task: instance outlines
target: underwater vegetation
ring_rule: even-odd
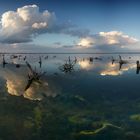
[[[100,133],[102,131],[108,127],[110,127],[118,129],[122,129],[122,128],[117,126],[110,123],[103,122],[101,125],[100,123],[101,127],[100,128],[96,128],[98,129],[91,131],[93,130],[84,130],[79,132],[80,135],[92,135]]]
[[[135,121],[140,122],[140,114],[133,114],[135,115],[131,115],[130,118],[131,120]]]
[[[138,74],[136,74],[136,67],[137,69],[136,60],[140,57],[129,59],[125,56],[104,56],[76,56],[64,57],[56,55],[47,55],[41,56],[19,55],[1,56],[0,79],[1,82],[0,87],[0,139],[5,140],[74,140],[140,140],[140,97],[139,92],[140,88],[139,85],[140,79]]]

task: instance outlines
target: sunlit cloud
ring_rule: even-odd
[[[119,48],[123,48],[127,47],[126,48],[130,45],[135,44],[139,42],[139,40],[133,37],[131,37],[127,35],[122,32],[116,31],[111,31],[109,32],[99,32],[99,33],[95,35],[91,35],[84,38],[81,38],[79,42],[77,44],[79,47],[84,48],[99,48],[97,47],[101,46],[100,49],[102,49],[102,48],[107,46],[108,48],[108,46],[112,47],[117,46]]]
[[[8,11],[2,14],[1,20],[0,37],[0,42],[7,43],[16,43],[27,42],[31,41],[34,36],[41,34],[47,31],[53,24],[55,20],[55,14],[50,12],[46,10],[42,12],[39,11],[39,7],[36,5],[29,5],[17,9],[16,11]]]
[[[47,23],[46,22],[42,22],[40,23],[34,23],[32,26],[32,28],[37,29],[42,29],[47,27]]]
[[[57,19],[55,13],[47,10],[43,11],[40,11],[39,7],[36,5],[27,5],[22,7],[21,7],[14,11],[9,11],[5,12],[1,15],[0,24],[0,46],[5,47],[3,46],[7,46],[4,44],[10,44],[11,48],[7,48],[7,50],[13,49],[13,50],[17,48],[20,50],[19,48],[27,49],[27,46],[31,45],[32,46],[31,50],[35,49],[40,48],[40,45],[35,42],[36,37],[42,34],[50,34],[54,35],[54,34],[59,36],[60,34],[65,36],[67,37],[65,38],[73,36],[73,41],[66,43],[64,43],[64,38],[62,38],[58,41],[62,43],[60,44],[55,44],[54,46],[55,41],[56,40],[47,46],[51,46],[50,48],[54,48],[53,52],[54,51],[59,49],[57,48],[62,48],[64,51],[64,48],[69,51],[70,49],[75,51],[77,49],[78,51],[84,49],[93,49],[96,51],[113,50],[114,51],[122,49],[135,49],[136,47],[130,45],[136,45],[139,41],[139,40],[124,33],[120,31],[100,32],[96,34],[92,34],[90,30],[88,29],[81,29],[76,25],[72,23],[67,21],[63,23],[59,23],[56,19]],[[33,45],[28,43],[28,45],[24,43],[31,42],[33,41]],[[45,42],[42,46],[46,49],[46,45]],[[39,42],[41,42],[41,38],[39,38]],[[19,43],[22,44],[23,42],[23,45],[19,45]]]
[[[54,12],[50,12],[47,10],[40,12],[39,7],[36,5],[27,5],[16,9],[18,10],[14,11],[8,11],[4,13],[1,15],[0,24],[0,42],[2,43],[6,43],[10,44],[19,43],[31,42],[34,38],[41,34],[46,33],[53,34],[51,33],[59,34],[63,34],[75,37],[84,37],[88,35],[90,31],[87,29],[80,29],[75,25],[71,23],[67,22],[61,23],[57,23],[56,17]]]
[[[79,44],[78,42],[78,46],[86,48],[88,48],[94,45],[94,39],[90,37],[88,37],[80,39]]]

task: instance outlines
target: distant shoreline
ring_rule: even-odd
[[[103,53],[99,52],[94,52],[96,53],[92,52],[0,52],[0,54],[140,54],[140,52],[101,52]]]

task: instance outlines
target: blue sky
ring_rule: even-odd
[[[33,4],[37,4],[43,12],[43,10],[47,9],[54,12],[55,12],[58,19],[59,20],[63,22],[69,20],[78,25],[78,26],[90,28],[93,31],[97,32],[101,30],[105,30],[106,31],[111,30],[115,28],[129,32],[136,34],[139,36],[140,34],[136,32],[138,27],[140,23],[139,12],[140,14],[140,1],[132,0],[80,0],[31,0],[6,0],[2,2],[1,1],[1,6],[0,10],[1,14],[6,11],[12,10],[16,10],[19,7],[21,7],[25,5]]]
[[[85,35],[86,39],[88,37],[93,38],[92,42],[89,43],[94,44],[95,41],[97,45],[97,38],[99,38],[101,32],[111,32],[113,31],[122,32],[122,34],[117,34],[117,45],[120,44],[120,39],[123,43],[123,45],[129,44],[123,42],[121,37],[126,38],[126,37],[122,35],[129,35],[127,36],[132,37],[138,40],[140,39],[140,34],[139,30],[140,20],[139,16],[140,12],[140,1],[136,0],[44,0],[6,0],[2,2],[1,1],[0,9],[0,13],[1,15],[8,11],[16,11],[18,7],[19,8],[24,6],[36,4],[42,13],[44,10],[48,10],[50,13],[53,12],[55,13],[55,24],[62,25],[67,23],[71,26],[69,27],[74,26],[74,30],[89,30],[89,35]],[[42,33],[31,39],[33,41],[21,41],[19,45],[21,45],[21,43],[29,44],[33,44],[41,46],[49,45],[50,46],[54,46],[59,43],[61,43],[61,46],[70,46],[78,44],[78,42],[84,37],[78,37],[80,36],[73,35],[59,31],[59,33],[54,31],[50,33],[46,32]],[[114,35],[113,36],[106,34],[108,35],[104,38],[106,39],[110,38],[110,37],[114,39]],[[109,44],[99,44],[104,46]],[[115,32],[115,36],[116,38],[116,34]]]

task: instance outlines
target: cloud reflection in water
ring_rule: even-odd
[[[95,72],[93,73],[97,73],[103,76],[109,75],[111,76],[115,76],[123,74],[123,72],[128,71],[128,70],[136,68],[136,64],[135,63],[131,63],[125,64],[122,66],[121,70],[119,70],[119,64],[117,62],[113,64],[111,62],[107,61],[102,61],[104,62],[100,61],[100,62],[93,61],[93,63],[89,62],[89,60],[87,59],[83,61],[79,61],[78,64],[82,70],[93,71]]]
[[[25,91],[25,87],[26,87],[28,81],[27,80],[27,75],[28,71],[26,66],[22,65],[22,68],[18,69],[14,67],[16,66],[10,64],[4,69],[0,69],[0,75],[6,82],[7,92],[11,95],[19,96],[23,96],[28,99],[33,100],[42,100],[44,96],[45,97],[50,96],[54,97],[58,94],[57,93],[53,88],[53,92],[50,88],[46,80],[45,79],[41,79],[41,84],[37,83],[38,82],[33,82],[30,87],[30,88]]]

